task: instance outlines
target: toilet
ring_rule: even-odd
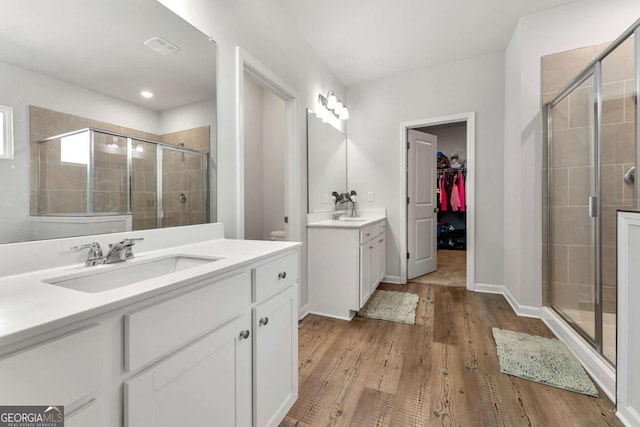
[[[272,231],[270,234],[270,240],[273,241],[285,241],[285,234],[284,230],[275,230],[277,231]]]

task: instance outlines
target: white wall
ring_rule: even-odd
[[[250,76],[245,73],[244,86],[244,114],[243,118],[244,132],[244,204],[245,208],[244,223],[244,238],[251,240],[261,240],[263,235],[263,148],[263,89]]]
[[[298,92],[298,137],[301,159],[300,193],[296,196],[301,214],[306,211],[306,128],[305,111],[307,107],[314,111],[320,111],[321,105],[317,102],[318,94],[333,90],[341,99],[345,99],[345,87],[318,56],[314,49],[307,44],[277,0],[254,1],[250,0],[159,0],[215,40],[218,47],[217,97],[218,101],[218,219],[224,222],[227,238],[238,235],[239,222],[238,199],[243,196],[238,190],[238,163],[239,156],[237,142],[239,127],[237,91],[237,75],[236,46],[241,47]],[[303,308],[307,303],[306,270],[306,248],[302,250],[301,290],[300,303]],[[296,231],[306,243],[306,227],[303,220]]]
[[[265,240],[270,238],[270,232],[277,230],[284,230],[285,187],[284,183],[286,127],[286,115],[285,102],[273,93],[261,87],[249,74],[245,73],[244,86],[244,112],[243,121],[245,133],[244,138],[245,153],[244,168],[244,201],[245,205],[244,226],[244,238],[251,240]]]
[[[542,303],[541,275],[542,251],[542,128],[540,58],[545,55],[613,40],[636,20],[640,17],[640,3],[636,0],[615,0],[603,1],[587,0],[521,18],[505,53],[505,107],[504,190],[505,194],[504,215],[504,277],[505,285],[520,305],[539,307]]]
[[[401,217],[400,206],[406,195],[400,194],[401,178],[401,155],[403,143],[400,139],[400,123],[404,122],[475,111],[476,117],[476,283],[503,284],[503,176],[502,172],[504,117],[504,56],[500,53],[398,74],[368,83],[348,87],[350,115],[349,123],[348,176],[349,187],[360,194],[375,193],[375,202],[360,201],[360,208],[384,208],[388,209],[387,276],[400,276],[400,234],[407,221]]]
[[[262,188],[263,192],[263,239],[269,239],[272,231],[285,229],[284,217],[285,213],[285,172],[286,112],[285,102],[281,98],[266,90],[263,93],[263,162],[262,166],[263,174]]]
[[[29,173],[29,142],[28,105],[34,105],[66,113],[155,133],[158,131],[159,117],[155,111],[109,97],[89,90],[0,62],[0,79],[3,83],[0,87],[0,104],[13,107],[14,123],[14,150],[15,156],[13,160],[0,160],[0,238],[0,242],[13,242],[26,240],[30,234],[28,225],[30,186]]]

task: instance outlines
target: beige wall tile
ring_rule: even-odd
[[[543,92],[552,92],[562,90],[594,57],[594,49],[592,46],[545,56],[542,59],[543,78],[542,81]]]
[[[551,248],[551,278],[554,283],[569,283],[568,245],[553,245]]]
[[[631,80],[624,80],[624,121],[631,122],[636,122],[636,105],[635,101],[636,97],[635,90],[635,79]]]
[[[592,138],[593,129],[587,127],[580,128],[554,131],[554,136],[552,150],[552,164],[554,168],[570,167],[577,166],[587,166],[591,164]]]
[[[577,167],[568,169],[569,177],[569,205],[574,206],[588,206],[588,197],[592,194],[591,185],[593,178],[591,177],[593,168],[589,167]]]
[[[602,165],[618,164],[631,163],[635,160],[635,124],[630,122],[611,124],[602,126]]]
[[[573,128],[591,126],[593,125],[593,116],[594,94],[590,81],[585,82],[585,86],[581,86],[573,91],[568,97],[569,103],[569,127]]]
[[[564,168],[562,169],[553,169],[552,171],[553,175],[551,180],[552,184],[551,192],[552,198],[552,206],[567,206],[569,203],[569,168]]]
[[[567,281],[574,284],[594,284],[595,282],[593,275],[594,265],[595,250],[593,246],[577,246],[573,245],[568,247],[568,261],[569,277]]]
[[[616,270],[617,266],[616,257],[616,246],[602,246],[602,278],[604,286],[616,287]]]
[[[552,207],[551,232],[552,244],[583,245],[587,245],[591,244],[591,236],[593,227],[591,219],[588,214],[588,207]]]
[[[602,123],[607,124],[624,122],[624,117],[625,89],[624,82],[615,82],[602,85]]]
[[[601,202],[603,206],[618,206],[623,204],[623,173],[624,175],[623,165],[603,165],[601,168]]]
[[[634,78],[634,42],[633,37],[629,38],[606,57],[602,60],[602,79],[603,83],[615,82]]]

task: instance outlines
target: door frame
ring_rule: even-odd
[[[299,93],[259,61],[237,45],[236,50],[236,104],[238,109],[236,124],[236,145],[237,155],[236,174],[237,184],[236,227],[238,239],[244,239],[244,158],[244,121],[243,117],[244,103],[244,71],[249,74],[264,88],[269,90],[284,100],[286,112],[285,171],[285,214],[288,218],[288,222],[285,226],[285,239],[292,241],[301,241],[301,228],[300,191],[300,180],[294,179],[301,175],[299,140],[298,111]]]
[[[407,261],[406,256],[408,244],[407,239],[407,217],[408,213],[407,204],[408,189],[407,180],[407,130],[452,123],[466,123],[467,127],[466,139],[467,151],[467,177],[465,185],[467,210],[466,219],[467,230],[466,235],[466,289],[471,291],[475,290],[475,143],[475,112],[468,112],[453,115],[410,121],[400,123],[401,170],[400,185],[400,209],[403,226],[400,230],[400,249],[401,259],[400,282],[403,284],[407,282]]]

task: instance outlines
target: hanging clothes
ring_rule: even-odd
[[[466,195],[464,178],[462,172],[458,172],[458,187],[460,206],[460,211],[465,213],[466,209]]]
[[[452,183],[450,203],[451,209],[453,211],[459,211],[461,206],[457,181],[458,181],[458,179],[457,175],[453,175],[451,179]]]
[[[446,178],[446,174],[442,174],[439,181],[440,181],[440,192],[441,200],[440,198],[441,210],[443,212],[448,210],[448,203],[449,205],[448,196],[449,192],[447,191]]]

